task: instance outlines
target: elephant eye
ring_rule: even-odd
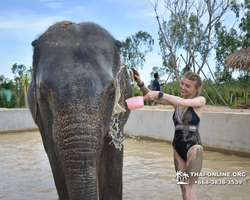
[[[114,87],[110,87],[109,89],[108,87],[107,93],[109,97],[114,97],[114,91],[115,91]]]
[[[41,91],[41,96],[44,97],[46,97],[49,93],[47,89],[43,87],[42,86],[40,93]]]
[[[106,93],[108,97],[109,100],[110,98],[110,100],[114,98],[115,92],[114,82],[112,81],[110,81],[108,85],[106,87]]]
[[[45,98],[49,97],[51,92],[50,91],[50,90],[44,82],[43,82],[41,83],[40,84],[40,89],[41,97],[45,97]]]

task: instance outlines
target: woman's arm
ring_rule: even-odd
[[[135,80],[137,83],[137,84],[143,93],[143,95],[145,95],[151,91],[144,85],[144,84],[140,77],[140,75],[138,71],[136,70],[134,70],[135,75],[134,73]]]
[[[137,84],[140,88],[143,93],[144,96],[150,92],[153,92],[147,88],[144,84],[140,77],[140,75],[138,71],[136,69],[135,71],[135,75],[134,73],[135,79],[135,80],[137,83]],[[157,99],[151,99],[154,100],[156,102],[168,105],[172,105],[170,102],[164,99],[160,99],[162,100],[160,101]]]
[[[195,107],[193,108],[200,107],[201,107],[205,105],[206,101],[207,100],[203,97],[202,96],[191,99],[184,99],[180,97],[175,96],[167,94],[164,93],[163,97],[160,99],[158,99],[159,92],[155,91],[151,91],[145,95],[145,99],[148,99],[153,100],[157,102],[165,104],[166,100],[168,103],[168,104],[176,106],[191,107]]]

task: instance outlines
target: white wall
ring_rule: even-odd
[[[0,133],[2,132],[20,130],[24,130],[37,128],[36,124],[35,124],[33,119],[30,113],[29,109],[10,109],[8,110],[4,110],[0,111]]]

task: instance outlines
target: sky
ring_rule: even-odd
[[[36,39],[52,25],[57,22],[66,20],[76,22],[74,23],[87,22],[93,22],[102,26],[118,40],[123,41],[128,37],[140,31],[146,31],[154,38],[155,42],[154,51],[148,54],[143,70],[139,69],[142,79],[146,82],[150,82],[150,72],[152,71],[152,67],[157,66],[161,67],[162,63],[161,56],[158,55],[159,49],[158,44],[158,25],[155,16],[154,10],[151,4],[146,0],[60,0],[9,0],[1,3],[0,12],[0,75],[4,75],[7,79],[14,79],[14,74],[10,71],[14,63],[22,64],[29,68],[32,64],[33,49],[31,45],[32,41]]]
[[[10,71],[14,63],[22,64],[29,68],[32,64],[33,49],[31,45],[32,41],[36,39],[52,25],[57,22],[66,20],[77,23],[84,22],[93,22],[102,26],[118,40],[123,41],[128,37],[136,33],[141,30],[149,33],[155,41],[154,51],[149,53],[146,58],[146,62],[143,69],[139,69],[142,79],[145,83],[149,83],[151,68],[155,66],[162,67],[162,60],[159,54],[158,37],[158,24],[155,16],[154,9],[148,0],[62,0],[9,0],[1,3],[0,10],[0,75],[4,75],[6,78],[13,79],[15,75]],[[163,5],[163,0],[161,0],[158,6],[158,13],[163,14],[165,9]]]

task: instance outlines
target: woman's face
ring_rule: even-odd
[[[192,98],[194,97],[194,93],[197,91],[196,86],[196,81],[193,81],[188,79],[184,77],[183,78],[180,84],[181,96],[183,98]]]

